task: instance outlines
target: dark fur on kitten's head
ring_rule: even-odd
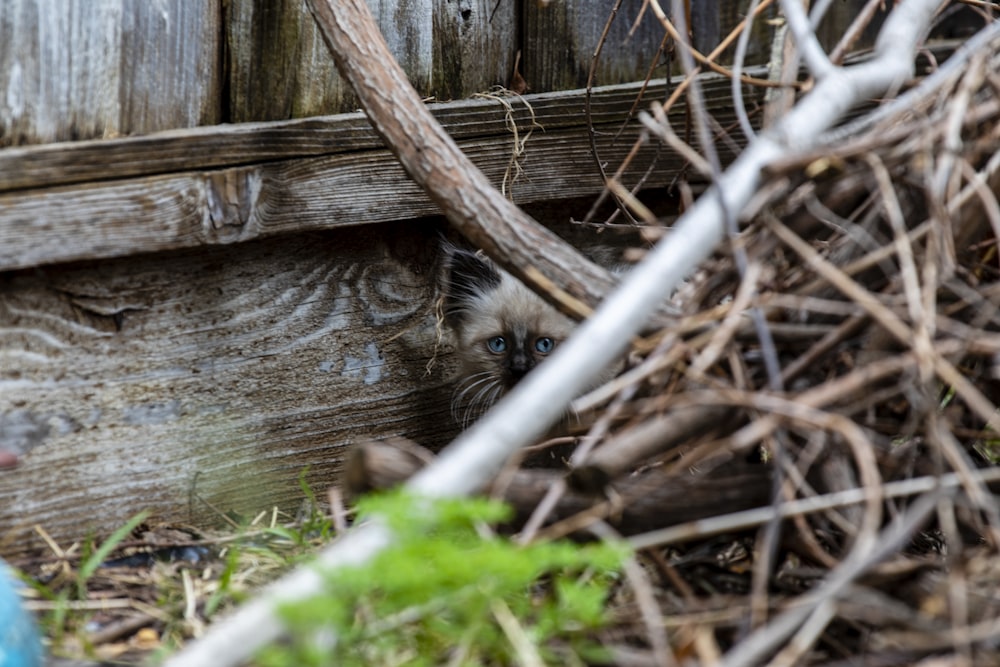
[[[481,253],[445,244],[445,260],[442,280],[444,319],[456,335],[456,352],[459,362],[458,377],[452,402],[453,415],[466,426],[500,398],[569,336],[576,323],[563,315]]]

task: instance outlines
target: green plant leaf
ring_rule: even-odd
[[[134,516],[115,531],[81,563],[77,577],[77,586],[82,599],[85,595],[86,583],[102,563],[106,560],[109,555],[131,532],[149,516],[149,512],[145,510]]]

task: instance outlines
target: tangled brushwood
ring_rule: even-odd
[[[840,128],[813,154],[774,167],[736,235],[689,281],[678,319],[637,341],[634,365],[609,385],[578,400],[575,407],[596,415],[571,459],[570,471],[522,469],[501,476],[493,490],[519,510],[521,538],[620,533],[635,546],[646,577],[611,601],[619,626],[603,640],[619,659],[634,664],[709,664],[725,653],[723,664],[908,665],[935,657],[943,664],[1000,664],[1000,486],[1000,260],[1000,39],[994,34],[910,86],[898,99]],[[424,463],[424,455],[401,443],[372,443],[357,451],[352,465],[355,488],[389,485]]]
[[[343,75],[410,175],[433,196],[455,228],[505,269],[567,312],[581,314],[605,296],[602,307],[553,354],[437,457],[406,439],[359,444],[346,463],[345,485],[352,494],[404,484],[419,515],[436,499],[479,491],[506,500],[516,511],[505,527],[522,543],[558,538],[624,540],[635,550],[607,590],[613,625],[593,629],[602,651],[548,660],[557,664],[676,665],[1000,665],[1000,510],[993,490],[999,482],[1000,276],[1000,29],[992,2],[866,1],[827,57],[798,0],[777,0],[794,40],[808,72],[803,77],[792,49],[773,48],[770,80],[783,92],[763,99],[760,110],[734,99],[738,122],[727,127],[708,116],[696,77],[725,47],[705,56],[676,47],[686,78],[656,110],[640,119],[648,133],[637,144],[661,140],[715,184],[693,204],[681,182],[683,214],[674,228],[665,230],[642,202],[641,184],[616,181],[627,169],[597,161],[622,214],[650,237],[668,236],[609,294],[610,274],[583,260],[492,189],[484,176],[437,127],[421,101],[405,86],[385,94],[404,75],[377,39],[358,39],[378,32],[363,0],[307,0]],[[170,667],[239,665],[287,628],[276,610],[306,603],[331,577],[318,574],[370,562],[406,542],[383,509],[322,550],[316,564],[288,576],[165,663]],[[564,468],[499,467],[500,462],[558,419],[575,391],[598,373],[627,340],[632,344],[631,368],[573,403],[583,427]],[[377,628],[394,628],[418,616],[457,635],[431,662],[463,665],[474,641],[450,611],[465,611],[430,595],[385,618],[358,604],[344,614],[375,648]],[[505,654],[468,660],[477,664],[541,664],[567,645],[533,630],[538,599],[522,597],[524,617],[496,599],[485,607],[502,630]],[[973,18],[975,36],[949,46],[924,39],[957,8]],[[870,61],[842,68],[843,57],[880,8],[887,9]],[[732,149],[756,122],[764,127],[725,171],[711,148],[714,139]],[[410,558],[388,562],[418,583],[429,559],[419,538]],[[663,306],[683,265],[700,267],[677,296],[682,312],[669,316]],[[553,600],[567,591],[544,576],[531,578],[530,594]],[[461,592],[487,590],[497,574],[476,565]],[[673,40],[689,33],[672,25],[657,0],[642,2]],[[345,633],[315,632],[317,665]],[[670,105],[688,104],[685,128],[667,126]],[[496,539],[479,521],[470,522],[477,539]],[[688,14],[678,0],[671,15],[680,23]],[[746,11],[758,15],[772,0],[759,0]],[[440,537],[441,522],[431,521],[423,532]],[[492,622],[473,622],[471,630],[496,631]],[[406,643],[408,660],[426,657]],[[474,558],[451,559],[467,571]]]

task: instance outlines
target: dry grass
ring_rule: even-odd
[[[140,522],[137,526],[98,545],[88,542],[62,547],[49,540],[50,552],[14,563],[35,582],[33,594],[26,604],[38,617],[52,655],[67,658],[63,665],[148,663],[203,634],[213,620],[314,552],[317,546],[328,541],[333,530],[331,519],[312,510],[315,498],[309,498],[299,520],[272,509],[237,525],[227,518],[229,528],[207,530]],[[105,545],[112,550],[97,563],[90,557]]]

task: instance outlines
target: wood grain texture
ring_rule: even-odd
[[[430,88],[432,94],[439,100],[465,99],[475,93],[486,92],[495,87],[509,87],[518,48],[518,28],[517,3],[492,0],[435,0],[433,16],[433,52],[434,58]]]
[[[681,68],[659,52],[665,31],[651,11],[643,11],[643,0],[623,0],[601,47],[601,37],[614,2],[598,10],[588,0],[567,0],[552,3],[526,2],[524,12],[524,70],[530,89],[537,92],[582,87],[586,84],[595,52],[600,49],[595,75],[595,85],[644,80],[652,72],[652,77],[665,77],[679,72]],[[750,4],[750,0],[699,0],[690,3],[689,28],[695,48],[707,55],[744,19]],[[773,7],[754,22],[744,65],[765,65],[768,59],[773,26],[768,20],[777,14]],[[857,2],[837,4],[830,9],[827,23],[842,30],[857,10]],[[736,46],[731,46],[716,59],[720,64],[727,65],[732,62]],[[669,15],[671,2],[661,2],[661,6]]]
[[[238,123],[294,119],[356,110],[356,97],[340,78],[305,5],[295,0],[165,0],[154,2],[131,0],[9,0],[0,4],[0,147],[123,136],[226,122]],[[516,53],[523,50],[522,69],[533,92],[582,88],[607,15],[582,0],[522,4],[489,0],[367,0],[392,51],[421,95],[445,100],[465,98],[498,85],[509,85]],[[595,84],[614,84],[644,79],[657,55],[663,32],[648,11],[633,35],[628,34],[642,0],[625,0],[600,56]],[[706,50],[742,18],[749,0],[716,0],[692,4],[695,43]],[[852,17],[858,2],[835,5],[821,27],[821,36],[837,35]],[[771,28],[758,20],[747,63],[765,61]],[[654,76],[668,73],[661,61]]]
[[[586,0],[567,0],[558,2],[529,2],[524,5],[524,45],[523,70],[530,91],[537,92],[586,87],[594,52],[598,47],[613,4],[609,3],[598,9]],[[602,48],[593,85],[603,85],[645,79],[652,64],[662,59],[658,53],[665,31],[650,11],[645,11],[634,33],[629,34],[643,6],[643,0],[624,0],[611,26]],[[667,73],[665,67],[655,70],[654,77],[664,77]]]
[[[429,376],[426,369],[435,348],[430,261],[436,242],[435,230],[392,224],[239,245],[0,275],[0,447],[18,451],[23,465],[0,474],[0,553],[12,555],[38,544],[30,526],[40,524],[65,546],[92,531],[108,532],[142,508],[154,510],[154,520],[215,524],[220,520],[213,509],[251,514],[276,506],[292,510],[302,497],[296,478],[308,466],[308,479],[320,493],[332,482],[347,444],[370,435],[406,435],[424,444],[443,445],[454,433],[448,406],[447,355],[441,355]]]
[[[199,169],[244,165],[265,161],[378,149],[384,145],[362,113],[263,123],[247,123],[161,132],[153,135],[0,149],[0,191],[28,189]],[[573,90],[506,98],[511,112],[500,100],[479,98],[427,105],[436,119],[454,139],[495,137],[498,145],[509,146],[511,138],[508,117],[522,134],[536,124],[537,134],[564,128],[579,128],[585,124],[583,91]],[[626,121],[641,89],[638,83],[594,88],[591,99],[592,119],[596,125],[615,124],[614,133]],[[732,117],[728,79],[709,73],[702,78],[707,107],[725,123]],[[643,108],[650,100],[663,99],[669,86],[665,80],[652,81],[638,107]],[[675,127],[683,127],[685,113],[678,107],[671,118]],[[760,68],[750,70],[751,74],[763,74]]]
[[[165,0],[155,3],[126,0],[9,0],[0,5],[0,146],[105,137],[214,123],[219,120],[221,94],[219,58],[220,2],[213,0],[193,3],[182,0]]]
[[[291,119],[353,111],[359,106],[351,87],[342,80],[308,10],[301,0],[233,0],[230,4],[225,36],[230,54],[227,75],[230,83],[229,120],[237,123]],[[369,7],[394,57],[403,67],[409,80],[422,96],[447,100],[464,98],[507,82],[517,50],[517,20],[515,3],[489,0],[368,0]]]
[[[431,76],[434,60],[434,45],[433,14],[435,7],[435,0],[366,0],[381,34],[397,62],[401,64],[411,85],[425,97],[431,86]]]
[[[227,74],[230,94],[227,101],[228,119],[235,123],[280,120],[336,113],[357,107],[352,91],[340,78],[311,17],[300,0],[233,0],[229,5],[229,15],[225,26],[227,47],[230,54]]]
[[[438,213],[438,209],[386,151],[371,151],[172,175],[168,175],[0,195],[0,269],[15,269],[67,261],[120,256],[179,248],[231,243],[282,234],[411,218]],[[604,185],[592,164],[589,141],[584,131],[539,132],[521,162],[522,176],[506,186],[518,203],[595,194]],[[494,141],[462,141],[461,148],[499,188],[510,162],[509,148]],[[660,168],[647,183],[649,187],[666,184],[682,165],[675,156],[647,148],[626,175],[626,182],[634,182],[655,159]],[[602,157],[615,163],[623,159],[631,144],[606,142],[603,146]]]
[[[153,136],[0,151],[0,183],[38,188],[12,189],[0,195],[0,270],[240,241],[279,234],[411,218],[435,213],[439,210],[407,176],[359,114],[304,121],[199,129]],[[561,92],[529,98],[537,124],[520,162],[522,175],[505,186],[518,204],[590,195],[604,187],[590,149],[589,129],[582,125],[580,93]],[[473,100],[435,106],[436,112],[468,156],[499,188],[511,163],[513,136],[506,127],[506,110],[494,100]],[[592,100],[601,160],[617,166],[631,148],[636,126],[616,137],[637,92],[632,86],[601,90]],[[634,184],[649,167],[655,167],[646,187],[668,184],[683,165],[673,153],[646,145],[623,179]],[[733,115],[724,108],[728,98],[721,81],[711,77],[705,93],[720,123],[728,123]],[[524,134],[531,125],[531,113],[525,104],[512,99],[513,117]],[[647,92],[650,97],[662,94],[663,83]],[[683,128],[683,115],[678,115],[674,127]]]

